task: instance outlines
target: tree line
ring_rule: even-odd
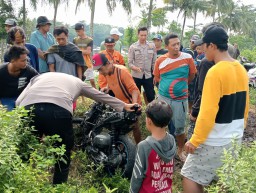
[[[128,47],[133,40],[134,42],[134,37],[128,37],[136,34],[136,29],[141,26],[146,26],[150,29],[152,27],[156,27],[158,32],[164,34],[170,32],[175,32],[183,39],[183,43],[186,44],[188,32],[191,33],[200,33],[200,27],[197,22],[199,13],[201,16],[210,18],[216,22],[220,22],[225,25],[231,35],[236,36],[242,36],[250,39],[256,42],[256,8],[251,5],[244,5],[239,2],[241,1],[233,0],[161,0],[164,6],[160,7],[158,5],[159,0],[151,0],[147,3],[143,3],[139,0],[104,0],[106,7],[110,15],[114,12],[117,6],[122,6],[129,16],[132,12],[132,3],[140,7],[141,11],[138,24],[135,24],[131,21],[129,26],[125,29],[126,35],[123,40]],[[82,9],[89,6],[91,12],[91,16],[89,25],[87,29],[89,28],[88,34],[95,36],[95,28],[99,29],[98,25],[93,23],[95,10],[97,9],[96,4],[96,0],[36,0],[23,1],[22,7],[18,8],[18,15],[16,9],[15,1],[9,0],[1,0],[0,11],[0,21],[2,24],[7,17],[17,18],[19,25],[22,25],[28,35],[33,27],[31,25],[31,19],[27,18],[28,6],[26,2],[30,4],[33,10],[37,10],[41,2],[42,5],[46,4],[52,6],[54,11],[53,26],[60,23],[56,21],[59,6],[63,4],[67,5],[73,1],[76,3],[76,12],[78,8]],[[171,20],[167,17],[168,13],[178,11],[177,20],[179,17],[183,19],[182,25],[178,24],[176,20]],[[193,26],[187,26],[187,19],[193,19]],[[2,38],[4,34],[4,30],[2,27],[0,31],[0,35]],[[191,30],[185,32],[185,27],[189,28]],[[108,27],[100,30],[106,31],[106,29],[111,29]],[[97,43],[97,36],[95,40]]]

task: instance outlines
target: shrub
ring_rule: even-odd
[[[256,192],[256,172],[255,174],[256,166],[256,141],[254,141],[249,147],[244,145],[241,147],[235,144],[233,153],[230,151],[225,151],[223,158],[224,165],[216,171],[219,177],[219,181],[215,184],[209,187],[208,190],[209,193],[216,193],[220,192],[227,193],[235,193],[239,192],[243,193]]]
[[[28,127],[28,112],[22,108],[16,109],[8,113],[4,108],[0,106],[0,180],[0,192],[24,193],[37,192],[55,193],[56,192],[88,192],[89,188],[80,187],[78,191],[76,186],[73,186],[69,184],[63,184],[55,186],[52,186],[51,179],[51,167],[58,161],[64,161],[63,155],[65,151],[65,146],[58,147],[54,147],[55,142],[61,140],[57,135],[45,137],[41,144],[32,133],[33,129]]]
[[[247,58],[250,62],[256,62],[256,47],[254,47],[254,48],[249,50],[249,49],[244,50],[241,52],[241,56],[243,56]]]

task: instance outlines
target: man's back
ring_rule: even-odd
[[[170,134],[166,134],[164,138],[160,140],[157,140],[151,136],[149,136],[144,140],[138,144],[138,148],[136,157],[135,164],[133,171],[133,175],[131,180],[130,193],[137,192],[143,193],[164,192],[170,192],[172,185],[173,163],[173,158],[176,152],[176,146],[174,138]]]

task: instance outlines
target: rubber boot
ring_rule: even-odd
[[[69,168],[65,168],[67,169],[62,169],[61,172],[58,168],[58,170],[55,170],[53,178],[53,184],[59,184],[67,182],[68,178],[69,170]]]

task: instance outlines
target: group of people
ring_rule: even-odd
[[[14,20],[8,19],[6,23],[8,49],[4,58],[5,64],[0,67],[0,102],[10,110],[16,106],[23,106],[29,110],[32,106],[33,120],[32,124],[37,131],[38,136],[58,134],[62,139],[61,143],[66,145],[65,162],[56,164],[53,180],[54,184],[66,182],[68,177],[71,151],[74,143],[72,124],[72,117],[77,98],[83,96],[108,104],[118,111],[126,110],[131,112],[135,104],[142,105],[142,95],[146,105],[146,127],[153,134],[142,141],[139,121],[133,125],[133,133],[137,148],[137,153],[131,181],[130,192],[171,192],[174,161],[176,155],[184,164],[182,169],[184,193],[203,193],[203,186],[208,185],[216,177],[216,169],[222,165],[221,158],[224,150],[232,146],[231,140],[235,139],[240,144],[247,118],[249,105],[248,77],[243,67],[229,55],[228,34],[220,23],[215,23],[205,26],[202,32],[202,39],[197,35],[192,36],[190,42],[190,49],[181,49],[181,43],[179,37],[174,34],[169,34],[164,38],[158,33],[148,42],[148,31],[145,26],[138,29],[138,41],[132,44],[129,49],[127,65],[121,53],[122,44],[118,37],[123,35],[117,28],[113,28],[110,33],[101,44],[101,52],[92,56],[93,39],[85,34],[85,24],[77,23],[74,27],[77,34],[72,43],[68,41],[69,30],[63,26],[54,27],[53,34],[49,33],[51,23],[46,16],[40,16],[37,20],[37,30],[31,34],[30,44],[26,43],[26,37],[23,29],[15,25],[10,27]],[[98,83],[100,89],[96,89],[94,73],[95,69],[99,72]],[[186,120],[189,113],[190,123],[186,144]],[[91,86],[85,83],[84,79],[90,81]],[[159,93],[156,98],[155,85]],[[189,93],[190,82],[193,86]],[[191,104],[189,109],[189,95]],[[161,48],[164,42],[165,49]]]

